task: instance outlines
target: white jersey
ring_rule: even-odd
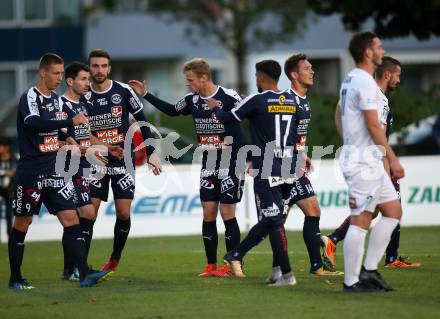
[[[365,71],[359,68],[356,68],[347,75],[342,84],[340,90],[341,112],[344,145],[340,158],[340,162],[342,171],[347,173],[351,172],[354,173],[362,169],[366,166],[371,166],[382,165],[382,154],[374,142],[368,131],[365,121],[363,111],[368,110],[376,110],[378,114],[378,120],[382,123],[381,119],[384,105],[381,101],[383,95],[373,77]]]

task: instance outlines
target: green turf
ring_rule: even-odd
[[[290,256],[298,283],[295,287],[265,287],[264,280],[271,266],[270,246],[266,241],[249,253],[245,260],[245,270],[248,278],[197,278],[196,274],[202,270],[204,263],[203,244],[198,236],[129,239],[119,270],[109,281],[88,289],[80,289],[77,284],[60,280],[62,264],[61,246],[60,242],[27,243],[23,268],[24,274],[37,288],[29,291],[12,291],[6,288],[9,274],[7,263],[7,245],[0,245],[0,277],[3,283],[0,289],[0,318],[185,318],[336,318],[340,319],[349,318],[440,318],[440,253],[439,249],[440,227],[402,228],[401,253],[410,255],[413,260],[422,261],[422,268],[398,270],[381,269],[382,274],[398,291],[378,294],[350,295],[341,293],[342,278],[315,278],[308,274],[309,265],[301,233],[293,232],[288,234]],[[111,240],[95,240],[92,245],[90,262],[98,268],[106,259],[110,251]],[[342,245],[337,250],[336,263],[342,268]],[[224,250],[223,238],[219,238],[221,254]]]

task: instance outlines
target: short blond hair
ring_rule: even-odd
[[[208,79],[211,80],[211,69],[209,64],[207,60],[203,58],[195,58],[188,61],[184,64],[183,69],[184,72],[189,71],[193,71],[196,75],[200,77],[203,75],[207,75]]]

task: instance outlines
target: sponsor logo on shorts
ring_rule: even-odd
[[[231,189],[235,187],[235,184],[232,178],[230,177],[226,177],[228,178],[222,179],[221,184],[221,193],[224,193]]]
[[[41,195],[40,191],[39,190],[31,189],[26,189],[25,191],[28,196],[30,199],[32,203],[32,205],[37,205],[40,199]]]
[[[89,181],[90,185],[92,185],[96,188],[101,188],[102,186],[101,182],[98,179],[94,178],[90,178]]]
[[[58,191],[58,195],[59,193],[63,198],[67,200],[71,198],[73,198],[74,194],[75,194],[73,184],[69,182],[62,188]]]
[[[121,179],[117,181],[118,186],[123,190],[126,190],[133,186],[135,182],[133,177],[129,174],[125,174]]]
[[[205,179],[201,178],[200,181],[200,186],[203,188],[210,190],[214,189],[215,186],[214,185],[212,180],[210,179]]]
[[[16,199],[14,199],[13,204],[13,208],[17,213],[21,213],[23,201],[23,188],[21,185],[17,185],[16,192]]]

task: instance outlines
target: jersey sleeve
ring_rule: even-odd
[[[23,95],[19,103],[19,111],[22,115],[24,123],[27,124],[27,121],[29,117],[34,116],[40,116],[37,99],[37,95],[33,89],[29,89],[26,95]]]
[[[256,99],[256,95],[250,95],[239,103],[239,104],[232,109],[231,112],[238,121],[242,121],[242,119],[252,117],[255,111]]]
[[[235,91],[231,89],[224,89],[225,93],[226,94],[228,103],[225,104],[223,109],[225,110],[223,111],[231,111],[233,108],[238,106],[242,100],[238,93]]]
[[[126,85],[123,86],[126,90],[127,103],[128,111],[133,115],[139,112],[143,109],[143,105],[139,98],[138,98],[136,94],[130,86]]]
[[[378,98],[378,90],[377,85],[373,82],[375,81],[364,81],[365,85],[361,86],[358,90],[358,98],[359,100],[357,104],[361,111],[368,110],[377,110],[379,101]]]

